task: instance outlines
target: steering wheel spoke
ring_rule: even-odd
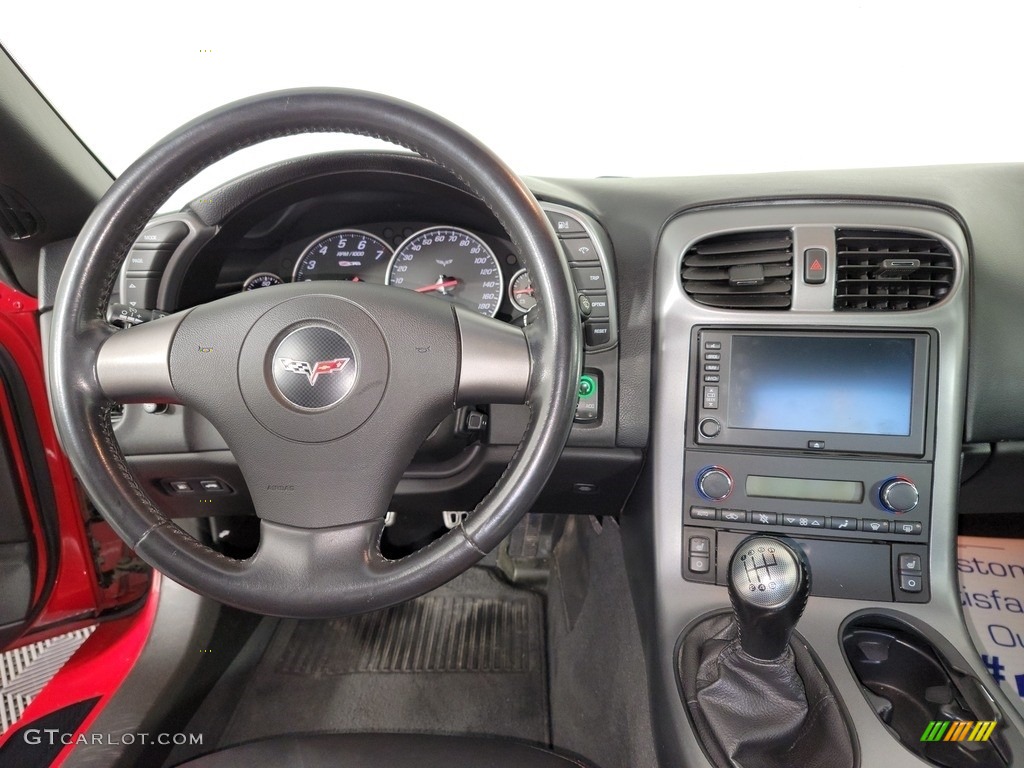
[[[531,375],[531,357],[525,334],[519,328],[481,315],[461,307],[454,307],[459,330],[459,349],[460,363],[456,397],[456,405],[488,403],[526,403]]]
[[[101,391],[107,398],[120,402],[154,402],[171,403],[180,401],[170,376],[170,350],[178,329],[187,312],[183,312],[106,335],[96,353],[96,375]]]

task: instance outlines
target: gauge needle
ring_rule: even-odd
[[[528,288],[514,290],[513,293],[514,295],[529,294],[531,295],[535,292],[533,287]]]
[[[460,282],[456,279],[453,278],[445,280],[439,280],[438,282],[420,287],[415,289],[415,292],[425,293],[440,290],[447,288],[455,287]]]

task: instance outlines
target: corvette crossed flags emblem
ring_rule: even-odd
[[[314,386],[319,376],[337,373],[343,370],[352,358],[340,358],[312,363],[279,356],[278,361],[286,371],[307,376],[310,386]]]

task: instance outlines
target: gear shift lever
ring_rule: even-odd
[[[754,536],[743,541],[733,554],[729,567],[728,590],[738,626],[740,643],[744,652],[751,657],[766,661],[776,660],[785,653],[793,630],[805,608],[810,582],[810,573],[806,558],[799,548],[780,539],[767,536]]]

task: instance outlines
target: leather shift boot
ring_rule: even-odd
[[[749,656],[740,648],[737,625],[729,612],[708,618],[693,628],[680,647],[677,663],[685,700],[697,732],[713,762],[720,768],[853,768],[858,764],[857,751],[837,698],[801,639],[795,635],[783,656],[769,663]]]

